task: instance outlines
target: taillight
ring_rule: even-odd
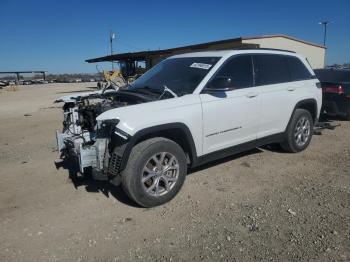
[[[323,93],[327,93],[340,94],[344,94],[344,91],[342,86],[341,85],[338,85],[334,86],[324,86],[322,89]]]

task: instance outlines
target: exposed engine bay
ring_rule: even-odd
[[[95,179],[104,180],[108,179],[108,171],[109,169],[114,176],[117,172],[108,168],[110,161],[115,161],[115,159],[111,160],[112,150],[115,145],[111,147],[110,142],[114,139],[112,133],[120,120],[116,119],[99,123],[96,119],[102,113],[112,109],[127,106],[154,101],[160,99],[159,94],[154,94],[139,92],[135,92],[131,90],[104,90],[95,92],[76,94],[59,98],[55,102],[64,102],[63,108],[64,114],[63,128],[62,132],[56,131],[57,145],[62,157],[73,156],[79,159],[80,172],[84,174],[86,168],[92,168],[92,174]],[[118,139],[127,141],[127,134],[118,133]],[[113,141],[114,144],[122,142]]]
[[[66,102],[63,107],[64,113],[65,115],[63,125],[63,131],[67,130],[71,130],[75,135],[76,128],[80,129],[80,131],[94,132],[97,123],[96,121],[96,117],[104,112],[114,108],[137,104],[147,102],[154,100],[148,96],[132,92],[126,91],[108,91],[110,92],[89,94],[88,96],[79,96],[73,99],[76,101],[65,101],[61,100],[62,102]],[[55,101],[60,102],[60,99]]]

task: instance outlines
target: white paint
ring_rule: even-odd
[[[222,57],[209,73],[198,86],[192,94],[170,99],[157,101],[112,109],[98,116],[97,120],[101,121],[109,119],[119,119],[118,128],[131,135],[142,129],[159,125],[171,123],[183,123],[188,127],[193,137],[198,156],[270,135],[283,132],[286,128],[294,108],[298,101],[312,98],[316,100],[318,105],[318,117],[320,112],[322,100],[321,90],[316,87],[317,79],[241,89],[225,92],[225,97],[218,97],[208,94],[201,94],[202,90],[208,81],[222,64],[230,57],[237,54],[250,54],[252,50],[237,50],[235,51],[219,51],[185,54],[174,57],[216,56]],[[285,54],[298,57],[313,75],[312,70],[304,58],[298,55],[281,51],[259,50],[254,50],[254,53]],[[292,92],[287,90],[291,86],[296,89]],[[220,135],[209,135],[220,131]],[[227,131],[235,128],[235,130]]]

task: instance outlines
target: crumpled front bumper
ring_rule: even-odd
[[[90,134],[83,134],[84,137],[79,136],[75,136],[57,131],[56,132],[57,147],[59,152],[63,152],[70,157],[74,157],[78,159],[80,173],[84,173],[85,168],[92,168],[92,174],[93,178],[99,180],[103,180],[107,179],[107,174],[105,171],[108,169],[109,157],[108,147],[109,139],[105,138],[97,138],[94,143],[89,143],[87,146],[86,141],[90,141]]]

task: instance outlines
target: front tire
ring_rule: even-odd
[[[313,133],[313,120],[311,115],[309,111],[302,109],[296,109],[287,128],[285,142],[281,143],[281,147],[286,151],[292,153],[296,153],[305,150],[308,146],[311,140]]]
[[[133,148],[126,167],[122,172],[122,185],[124,190],[130,198],[143,207],[152,207],[164,204],[174,198],[181,188],[185,180],[187,172],[187,163],[185,154],[180,146],[173,141],[165,138],[158,137],[142,141]]]

